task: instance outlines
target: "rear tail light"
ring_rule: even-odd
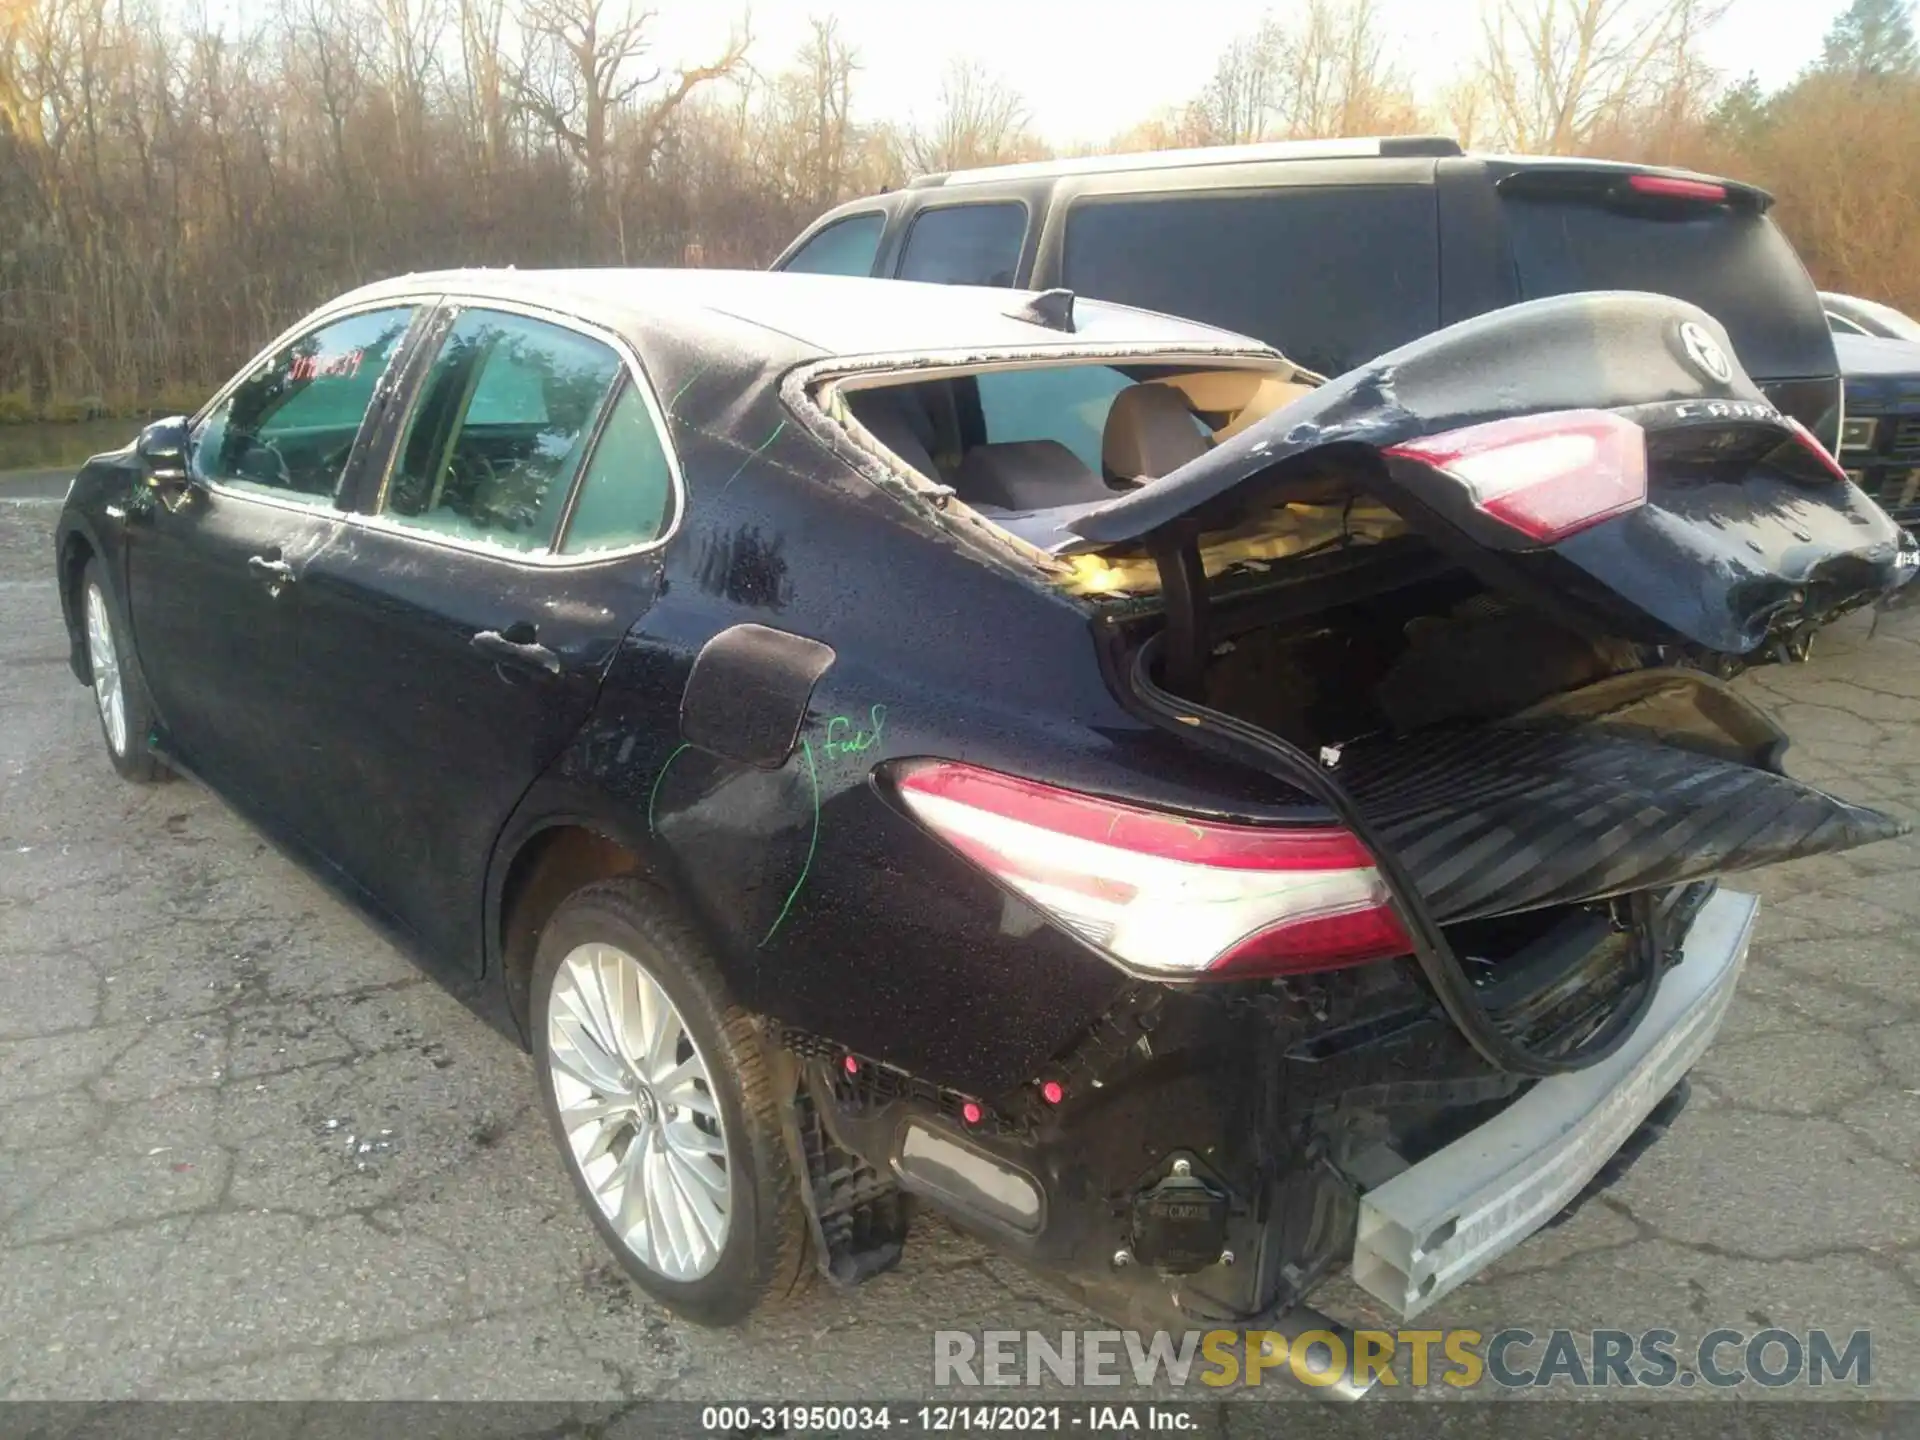
[[[1646,433],[1635,423],[1609,411],[1562,411],[1511,418],[1429,436],[1387,450],[1388,455],[1420,462],[1440,471],[1463,487],[1475,508],[1509,528],[1541,543],[1552,543],[1644,504],[1647,493]]]
[[[897,782],[903,802],[922,823],[1057,923],[1137,973],[1163,979],[1246,979],[1324,970],[1409,953],[1412,948],[1371,855],[1354,835],[1335,827],[1260,827],[1200,820],[1105,800],[955,762],[927,762],[902,774]]]

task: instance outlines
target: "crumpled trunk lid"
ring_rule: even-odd
[[[1151,485],[1063,517],[1059,554],[1141,555],[1194,547],[1334,478],[1368,492],[1495,587],[1566,615],[1585,628],[1742,656],[1894,593],[1915,577],[1920,548],[1859,488],[1831,474],[1782,464],[1778,453],[1797,444],[1796,432],[1739,367],[1722,328],[1705,312],[1668,296],[1594,292],[1517,305],[1437,332],[1319,388]],[[1595,410],[1623,413],[1648,431],[1647,502],[1551,545],[1529,544],[1467,512],[1449,477],[1387,453],[1416,440],[1512,417]]]

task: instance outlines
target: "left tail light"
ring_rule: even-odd
[[[1506,527],[1542,543],[1553,543],[1645,504],[1647,496],[1646,436],[1643,428],[1617,414],[1599,410],[1558,412],[1510,418],[1428,436],[1388,449],[1385,454],[1426,464],[1462,487],[1475,508]]]
[[[919,764],[897,776],[898,793],[913,815],[947,843],[1056,922],[1135,973],[1162,979],[1237,980],[1321,971],[1409,953],[1412,947],[1371,854],[1354,835],[1338,827],[1267,827],[1208,821],[1115,802],[959,763],[934,761]]]

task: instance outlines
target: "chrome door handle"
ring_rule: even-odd
[[[499,631],[484,630],[473,634],[470,643],[473,648],[495,659],[531,668],[537,668],[557,676],[563,671],[560,659],[552,650],[535,642],[510,639]]]

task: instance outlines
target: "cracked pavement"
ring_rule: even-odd
[[[89,693],[71,679],[50,573],[53,501],[0,501],[0,1180],[0,1398],[812,1399],[930,1395],[934,1328],[1058,1330],[1099,1324],[1019,1268],[934,1220],[920,1220],[903,1267],[848,1296],[827,1289],[734,1333],[677,1323],[624,1280],[582,1217],[536,1107],[529,1060],[208,795],[184,781],[144,789],[119,782],[106,760]],[[1920,906],[1920,838],[1748,876],[1767,902],[1742,989],[1676,1126],[1612,1188],[1435,1308],[1424,1326],[1677,1329],[1685,1345],[1715,1327],[1873,1330],[1875,1396],[1920,1397],[1920,990],[1911,961]],[[1795,735],[1794,774],[1920,822],[1920,613],[1886,620],[1870,642],[1862,616],[1827,632],[1811,665],[1756,673],[1742,681]],[[1328,1308],[1365,1313],[1356,1292],[1334,1292]]]

